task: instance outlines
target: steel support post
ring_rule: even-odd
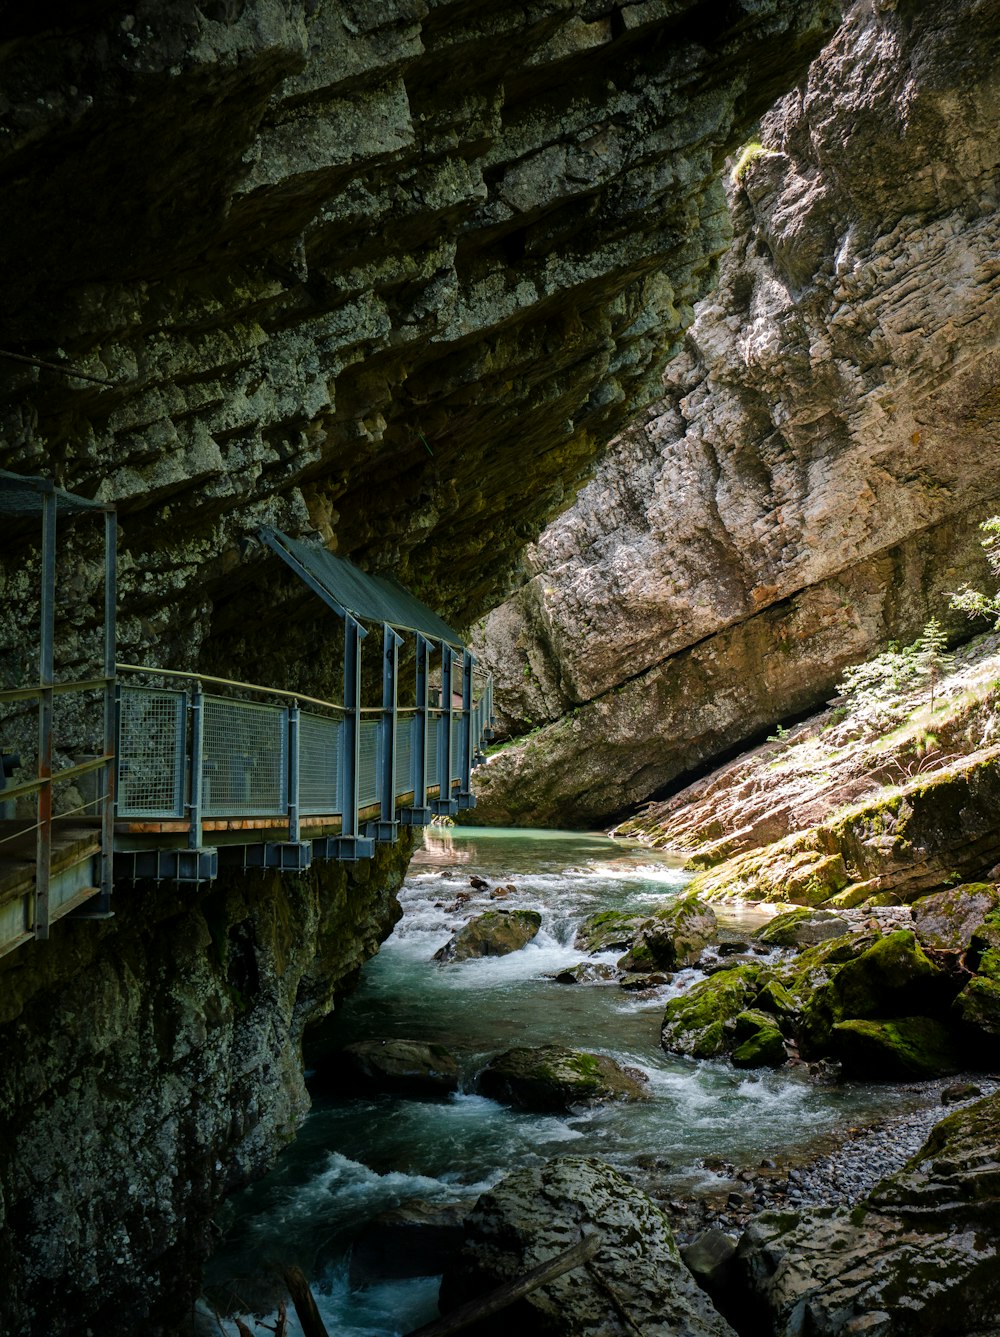
[[[289,842],[295,843],[300,841],[301,830],[299,793],[300,747],[300,710],[296,702],[288,707],[286,721],[288,745],[288,812]]]
[[[99,914],[110,914],[113,883],[115,800],[117,767],[116,744],[118,706],[116,684],[117,555],[117,515],[110,507],[105,513],[105,572],[104,677],[104,753],[107,760],[104,769],[104,788],[101,810],[101,863],[100,894],[94,910]]]
[[[416,704],[412,756],[413,799],[411,806],[400,810],[400,818],[406,825],[426,825],[432,815],[427,804],[427,786],[426,765],[428,749],[429,711],[429,665],[432,643],[418,632],[416,638],[415,696]]]
[[[474,657],[468,649],[464,649],[462,663],[462,710],[459,737],[460,784],[458,796],[459,809],[470,809],[475,807],[476,800],[471,791],[471,777],[473,748],[472,707],[473,673]]]
[[[396,842],[398,831],[395,803],[396,797],[395,775],[397,711],[398,650],[404,641],[387,622],[383,627],[382,733],[380,791],[380,821],[369,825],[380,842]]]
[[[201,682],[195,682],[188,705],[191,715],[191,749],[189,763],[189,822],[188,845],[191,850],[200,850],[202,845],[203,750],[203,692]]]
[[[54,593],[55,587],[57,504],[56,493],[52,490],[42,494],[42,560],[40,605],[39,700],[37,825],[36,848],[36,877],[33,925],[35,939],[42,940],[49,938],[49,890],[52,844],[53,790],[52,783],[54,684]]]
[[[458,809],[458,803],[451,798],[452,745],[452,728],[453,664],[454,654],[448,643],[442,643],[441,654],[442,665],[441,674],[441,712],[438,723],[439,731],[438,764],[438,798],[432,806],[435,813],[442,815],[453,815]]]

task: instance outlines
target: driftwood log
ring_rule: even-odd
[[[328,1331],[320,1315],[307,1278],[299,1267],[292,1265],[284,1269],[283,1276],[293,1303],[304,1337],[329,1337]]]
[[[541,1286],[590,1261],[602,1246],[598,1234],[590,1234],[576,1244],[520,1277],[505,1283],[490,1292],[411,1332],[407,1337],[448,1337],[473,1323],[496,1314]]]

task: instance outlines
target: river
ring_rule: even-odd
[[[378,1212],[408,1201],[469,1202],[512,1168],[562,1153],[589,1154],[654,1175],[659,1191],[684,1191],[718,1182],[704,1158],[751,1166],[774,1154],[804,1153],[835,1129],[899,1107],[899,1094],[889,1087],[816,1085],[800,1068],[745,1074],[723,1061],[701,1063],[665,1055],[657,1041],[665,1000],[699,976],[688,970],[650,996],[628,994],[614,984],[559,984],[550,976],[582,959],[571,943],[581,918],[600,909],[652,909],[682,891],[689,877],[666,856],[596,834],[429,828],[400,895],[404,916],[332,1022],[332,1039],[342,1045],[361,1038],[399,1037],[445,1044],[457,1055],[465,1075],[463,1092],[443,1100],[318,1098],[304,1128],[268,1176],[233,1199],[219,1223],[225,1238],[210,1267],[207,1290],[221,1309],[267,1306],[274,1266],[293,1260],[310,1275],[331,1337],[385,1337],[408,1331],[436,1315],[437,1278],[417,1278],[351,1288],[349,1274],[351,1243]],[[489,1057],[515,1045],[557,1043],[607,1053],[646,1072],[652,1099],[566,1117],[517,1113],[472,1093],[473,1076]],[[535,941],[512,955],[440,966],[432,955],[471,914],[494,905],[485,891],[456,908],[456,892],[468,890],[473,875],[517,890],[497,905],[540,910],[543,924]],[[720,922],[742,933],[763,922],[759,910],[720,910]]]

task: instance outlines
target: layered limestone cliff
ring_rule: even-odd
[[[252,540],[262,522],[323,540],[369,569],[390,572],[459,625],[494,603],[523,545],[562,506],[607,441],[651,397],[731,234],[718,168],[758,115],[799,78],[836,20],[834,0],[733,0],[720,8],[691,0],[206,0],[61,0],[6,9],[0,23],[0,235],[5,298],[0,316],[0,464],[117,504],[121,521],[119,658],[335,695],[341,669],[329,617]],[[14,1331],[157,1331],[165,1294],[182,1306],[210,1210],[229,1186],[262,1169],[304,1110],[297,1042],[389,927],[399,865],[383,854],[372,869],[224,883],[204,898],[120,892],[111,926],[60,924],[50,943],[23,946],[0,970],[3,1325]],[[99,538],[83,520],[61,533],[56,658],[65,677],[92,671],[102,596]],[[6,529],[0,561],[0,682],[32,682],[38,561],[29,526]]]
[[[501,752],[479,776],[480,814],[497,822],[597,823],[622,813],[700,764],[828,698],[844,666],[866,658],[892,637],[910,641],[930,615],[945,616],[947,592],[984,576],[977,523],[1000,506],[997,375],[1000,358],[997,163],[997,6],[964,1],[953,5],[856,3],[799,90],[783,99],[762,123],[763,150],[750,153],[731,189],[736,235],[716,292],[702,303],[681,355],[668,368],[663,399],[646,421],[623,434],[575,505],[527,553],[528,584],[485,622],[481,638],[512,733],[544,725],[532,738]]]
[[[5,292],[0,349],[77,367],[108,386],[0,358],[0,463],[118,503],[123,521],[123,654],[261,677],[270,654],[245,628],[302,619],[302,601],[246,541],[263,521],[322,538],[372,569],[389,570],[459,626],[494,603],[524,544],[562,507],[609,438],[657,392],[659,373],[709,284],[731,231],[718,168],[752,121],[799,77],[836,16],[833,0],[735,0],[722,10],[690,0],[538,0],[531,4],[430,0],[233,0],[212,4],[100,1],[35,9],[6,20],[0,117],[0,210]],[[82,560],[74,570],[76,610],[94,599],[98,565]],[[302,630],[314,688],[322,667],[322,634]]]

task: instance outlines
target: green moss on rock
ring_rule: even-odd
[[[725,1025],[746,1009],[751,1000],[758,993],[764,974],[763,966],[748,964],[716,974],[697,984],[686,994],[670,1000],[667,1004],[661,1031],[661,1043],[666,1051],[702,1058],[717,1057],[730,1047],[732,1028]]]
[[[777,1067],[783,1065],[787,1057],[784,1038],[772,1015],[757,1009],[749,1009],[737,1014],[733,1024],[733,1038],[736,1043],[731,1055],[733,1066],[740,1068]]]
[[[493,1059],[478,1076],[478,1089],[483,1095],[518,1108],[539,1112],[568,1112],[574,1108],[612,1100],[633,1100],[646,1098],[646,1076],[637,1070],[620,1064],[612,1057],[556,1046],[514,1048]]]
[[[956,1060],[957,1047],[953,1033],[942,1023],[932,1018],[919,1016],[884,1020],[847,1020],[833,1025],[831,1040],[832,1053],[841,1061],[846,1075],[873,1080],[902,1080],[910,1078],[927,1078],[956,1071],[959,1065]]]

